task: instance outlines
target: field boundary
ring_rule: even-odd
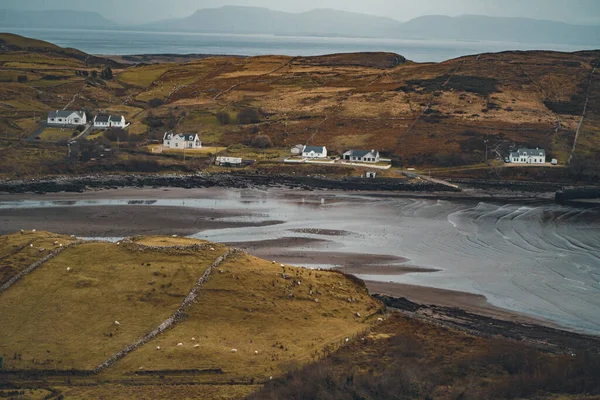
[[[173,315],[163,322],[155,329],[147,334],[142,338],[131,344],[112,356],[90,372],[96,374],[108,368],[121,359],[138,348],[174,326],[185,318],[185,310],[191,306],[196,300],[198,292],[202,285],[206,282],[213,271],[216,268],[232,255],[241,252],[237,249],[229,249],[227,252],[220,256],[210,265],[199,279]]]

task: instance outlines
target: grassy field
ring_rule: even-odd
[[[75,131],[75,129],[71,128],[45,128],[43,132],[39,136],[41,140],[52,141],[56,142],[60,141],[64,141],[68,140],[72,138]]]
[[[345,344],[345,338],[356,337],[371,328],[382,305],[370,297],[364,285],[337,272],[308,270],[286,266],[237,253],[218,266],[199,290],[197,299],[186,311],[182,321],[132,352],[98,375],[87,377],[70,376],[68,381],[52,372],[58,370],[89,370],[154,329],[172,315],[209,264],[226,251],[224,246],[186,238],[170,237],[139,237],[128,243],[79,243],[44,264],[0,295],[0,314],[4,317],[0,329],[0,354],[4,354],[4,370],[39,370],[48,375],[44,388],[74,398],[142,398],[179,393],[177,398],[194,398],[201,393],[202,398],[241,398],[260,388],[261,382],[288,371],[291,365],[305,365]],[[72,239],[43,232],[26,232],[0,237],[0,257],[13,267],[7,272],[13,273],[42,256],[39,246],[54,248],[54,239],[66,244]],[[41,389],[34,379],[23,385],[27,389]],[[203,244],[205,249],[171,247]],[[6,383],[6,378],[0,374],[0,382]],[[91,381],[94,385],[79,385]]]
[[[8,369],[92,369],[115,353],[157,327],[173,313],[208,266],[223,249],[219,247],[215,252],[196,252],[186,251],[166,253],[141,251],[114,244],[94,243],[78,245],[65,251],[0,295],[0,313],[7,317],[0,327],[0,354],[20,354],[17,360],[7,360],[4,367]]]
[[[169,65],[150,65],[152,66],[134,67],[122,73],[118,76],[118,80],[124,83],[140,87],[147,87],[159,78],[163,74],[169,69]]]

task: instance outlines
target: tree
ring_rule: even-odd
[[[257,110],[248,108],[240,111],[237,116],[237,120],[239,125],[256,123],[260,122],[260,115],[258,111]]]
[[[97,78],[98,76],[98,72],[95,70],[93,70],[91,76],[92,74],[92,78]]]
[[[229,113],[225,111],[220,111],[222,112],[217,112],[216,117],[217,121],[222,125],[228,125],[230,122],[230,117]]]
[[[26,75],[20,75],[17,77],[17,81],[20,83],[22,83],[27,82],[28,78]]]
[[[102,70],[100,74],[100,78],[104,80],[109,80],[113,79],[113,73],[111,68],[109,67],[111,66],[107,66],[104,70]]]
[[[269,136],[265,135],[257,135],[252,139],[251,146],[255,148],[265,149],[271,147],[272,147],[273,144]]]
[[[113,128],[104,132],[104,137],[109,140],[113,142],[114,142],[118,141],[123,142],[127,141],[129,135],[128,132],[122,129],[118,128]]]
[[[153,108],[155,108],[160,106],[164,104],[164,100],[158,98],[154,98],[150,100],[149,99],[148,104]]]

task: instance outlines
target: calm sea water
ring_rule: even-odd
[[[0,31],[9,32],[50,42],[60,46],[76,48],[91,54],[109,54],[114,55],[171,53],[176,54],[218,54],[254,56],[272,54],[296,56],[301,55],[307,56],[345,52],[386,51],[398,53],[413,61],[422,62],[438,62],[466,55],[511,50],[541,50],[574,51],[594,48],[589,46],[505,42],[440,40],[369,39],[361,38],[301,37],[286,36],[157,32],[106,30],[4,28],[0,27]]]

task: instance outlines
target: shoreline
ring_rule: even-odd
[[[370,179],[356,178],[334,178],[301,176],[230,173],[204,174],[200,173],[192,175],[182,174],[165,175],[161,174],[91,175],[22,180],[8,180],[0,181],[0,201],[4,196],[19,195],[49,195],[55,193],[97,193],[102,192],[105,196],[108,190],[123,189],[199,189],[214,188],[249,189],[292,189],[310,191],[358,192],[381,197],[392,196],[397,197],[426,198],[440,200],[497,201],[505,203],[555,204],[555,191],[558,184],[546,183],[541,184],[528,182],[489,182],[486,186],[481,183],[477,184],[477,188],[463,190],[428,181],[411,181],[389,178]]]

